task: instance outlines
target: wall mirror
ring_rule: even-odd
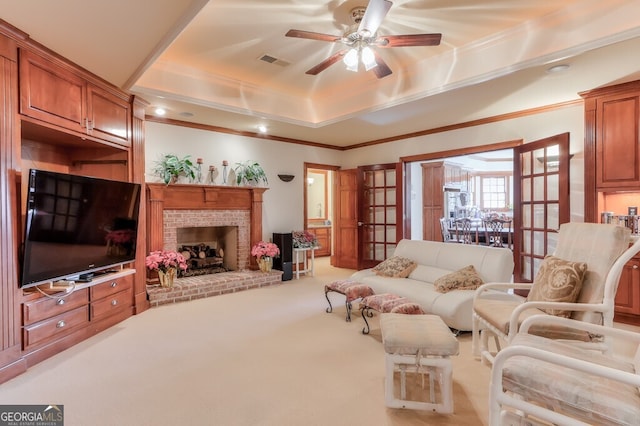
[[[328,220],[328,170],[307,169],[307,218],[309,223],[316,223]]]

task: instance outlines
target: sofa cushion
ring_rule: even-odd
[[[564,260],[556,256],[548,255],[543,261],[534,279],[533,285],[527,299],[529,301],[576,302],[582,286],[583,281],[587,268],[587,264],[583,262],[575,262]],[[541,309],[548,314],[565,317],[569,317],[572,311],[564,310],[543,308]]]
[[[410,259],[398,256],[392,256],[392,257],[382,262],[373,268],[373,271],[378,275],[389,277],[402,278],[406,278],[417,266],[416,262]]]
[[[474,290],[484,283],[473,265],[469,265],[454,272],[450,273],[435,280],[434,285],[437,292],[445,293],[454,290]]]

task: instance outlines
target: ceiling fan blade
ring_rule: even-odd
[[[348,50],[347,48],[336,53],[331,56],[310,69],[305,73],[311,75],[316,75],[328,68],[330,66],[341,60],[347,52]]]
[[[301,38],[308,39],[324,41],[333,42],[339,41],[343,37],[327,34],[307,31],[291,29],[284,36],[291,37]]]
[[[373,70],[377,77],[379,79],[383,78],[391,74],[392,74],[392,72],[388,65],[386,63],[378,53],[374,51],[375,61],[376,59],[377,66],[373,68]]]
[[[378,37],[374,44],[382,48],[399,47],[424,46],[435,46],[440,44],[442,36],[443,34],[435,33],[433,34],[424,34],[402,35],[390,35]]]
[[[358,33],[363,36],[369,37],[376,33],[383,20],[389,11],[393,3],[387,0],[370,0],[366,8],[365,13],[358,27]]]

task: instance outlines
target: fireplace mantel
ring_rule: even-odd
[[[163,250],[164,241],[163,210],[248,210],[250,214],[250,247],[262,239],[262,210],[263,194],[268,188],[257,187],[221,186],[210,185],[176,184],[167,185],[159,183],[146,183],[147,198],[147,251]],[[251,267],[256,267],[255,260],[251,259]]]

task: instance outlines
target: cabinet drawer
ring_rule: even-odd
[[[61,314],[55,317],[33,324],[24,327],[23,332],[24,339],[23,344],[25,349],[48,340],[53,341],[70,332],[77,327],[88,323],[89,318],[88,309],[86,305]]]
[[[122,291],[132,288],[132,277],[128,276],[110,280],[100,284],[90,287],[90,301],[96,301]]]
[[[110,295],[110,296],[94,302],[90,303],[90,318],[92,321],[103,316],[107,316],[111,313],[132,306],[132,289],[129,288],[124,291]]]
[[[43,297],[37,300],[27,302],[23,304],[23,324],[28,325],[60,314],[88,304],[88,289],[81,289],[73,292],[65,297],[57,297],[53,295],[50,297]]]

